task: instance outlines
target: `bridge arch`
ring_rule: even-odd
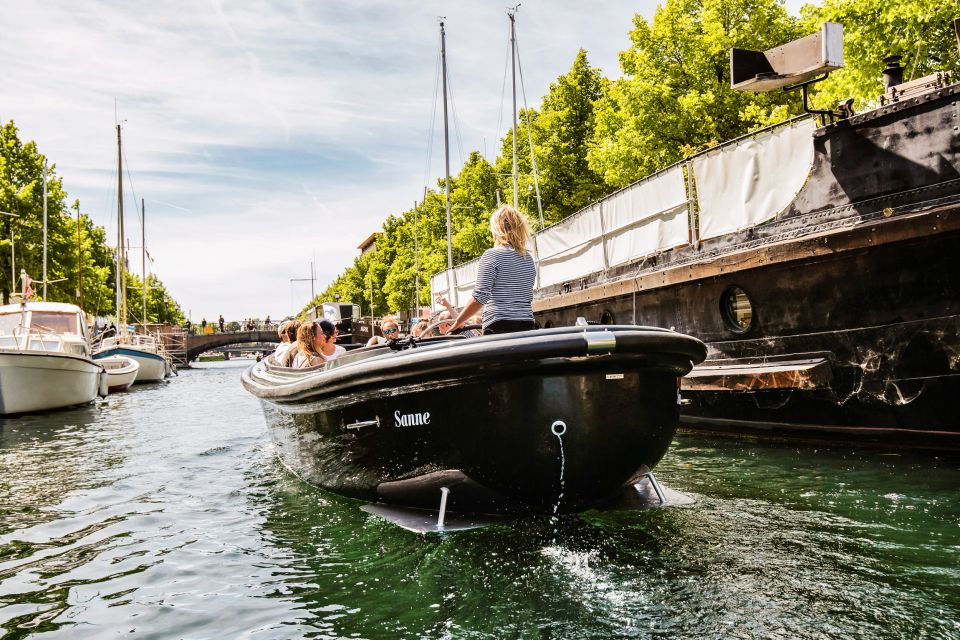
[[[217,333],[185,336],[184,342],[187,362],[193,362],[202,353],[214,348],[236,344],[251,343],[279,343],[279,338],[275,330],[255,330],[224,333]]]

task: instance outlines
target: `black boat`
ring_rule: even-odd
[[[610,502],[655,467],[670,445],[678,424],[679,380],[707,355],[701,341],[668,330],[631,326],[562,328],[469,338],[454,336],[394,341],[387,345],[352,351],[334,361],[309,369],[289,369],[269,357],[245,370],[241,382],[261,403],[281,460],[303,480],[343,495],[377,503],[437,509],[442,495],[450,495],[446,508],[453,512],[506,514],[578,512]]]
[[[540,280],[533,304],[537,320],[544,327],[570,325],[578,316],[599,324],[630,322],[670,327],[705,341],[709,358],[684,379],[683,427],[809,441],[842,441],[859,445],[960,449],[960,271],[956,263],[960,250],[960,87],[944,72],[902,83],[902,70],[894,59],[884,73],[887,88],[874,108],[854,115],[849,108],[798,118],[695,154],[612,195],[537,234]],[[765,91],[794,81],[804,85],[843,63],[840,26],[827,24],[822,32],[769,52],[732,52],[734,88]],[[433,292],[464,299],[472,286],[470,264],[433,276]],[[826,53],[811,73],[810,60],[802,58],[805,74],[767,64],[784,60],[786,50]]]

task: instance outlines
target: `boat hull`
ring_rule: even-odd
[[[121,356],[112,356],[114,357],[101,358],[97,361],[104,367],[107,377],[109,392],[117,392],[126,390],[135,382],[139,369],[139,365],[137,361],[132,358]]]
[[[99,359],[118,356],[134,359],[139,366],[136,376],[135,383],[164,381],[167,371],[167,365],[165,360],[160,354],[139,350],[131,346],[124,346],[107,349],[94,354],[94,359]]]
[[[280,459],[302,479],[334,492],[365,500],[434,508],[439,504],[441,485],[451,488],[449,509],[483,513],[578,512],[613,500],[624,486],[654,467],[667,451],[678,425],[678,378],[688,371],[702,344],[684,336],[665,334],[694,343],[694,354],[639,353],[511,359],[505,350],[502,361],[494,354],[469,366],[470,358],[449,354],[454,371],[432,372],[426,369],[405,381],[359,385],[342,393],[317,397],[305,392],[260,399]],[[246,387],[257,375],[258,363],[244,377]]]
[[[92,402],[98,395],[102,368],[89,359],[68,354],[43,352],[0,353],[0,414],[7,415],[49,410]]]
[[[629,320],[667,326],[702,339],[708,346],[709,358],[684,379],[682,426],[695,429],[815,442],[834,441],[857,445],[960,450],[960,330],[960,270],[955,266],[960,244],[960,143],[953,126],[960,105],[960,84],[817,129],[811,141],[814,160],[809,178],[787,209],[768,222],[663,253],[637,263],[611,267],[574,282],[563,283],[538,291],[534,305],[538,322],[546,326],[566,326],[580,317],[599,322]],[[737,289],[750,299],[750,324],[746,328],[730,321],[728,293]]]

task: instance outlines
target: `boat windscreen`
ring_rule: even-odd
[[[11,335],[16,327],[20,324],[21,318],[21,312],[16,312],[14,313],[8,313],[0,314],[0,334],[7,335]]]
[[[61,313],[53,312],[33,311],[31,317],[31,328],[61,334],[68,333],[79,334],[78,315],[71,313]]]

